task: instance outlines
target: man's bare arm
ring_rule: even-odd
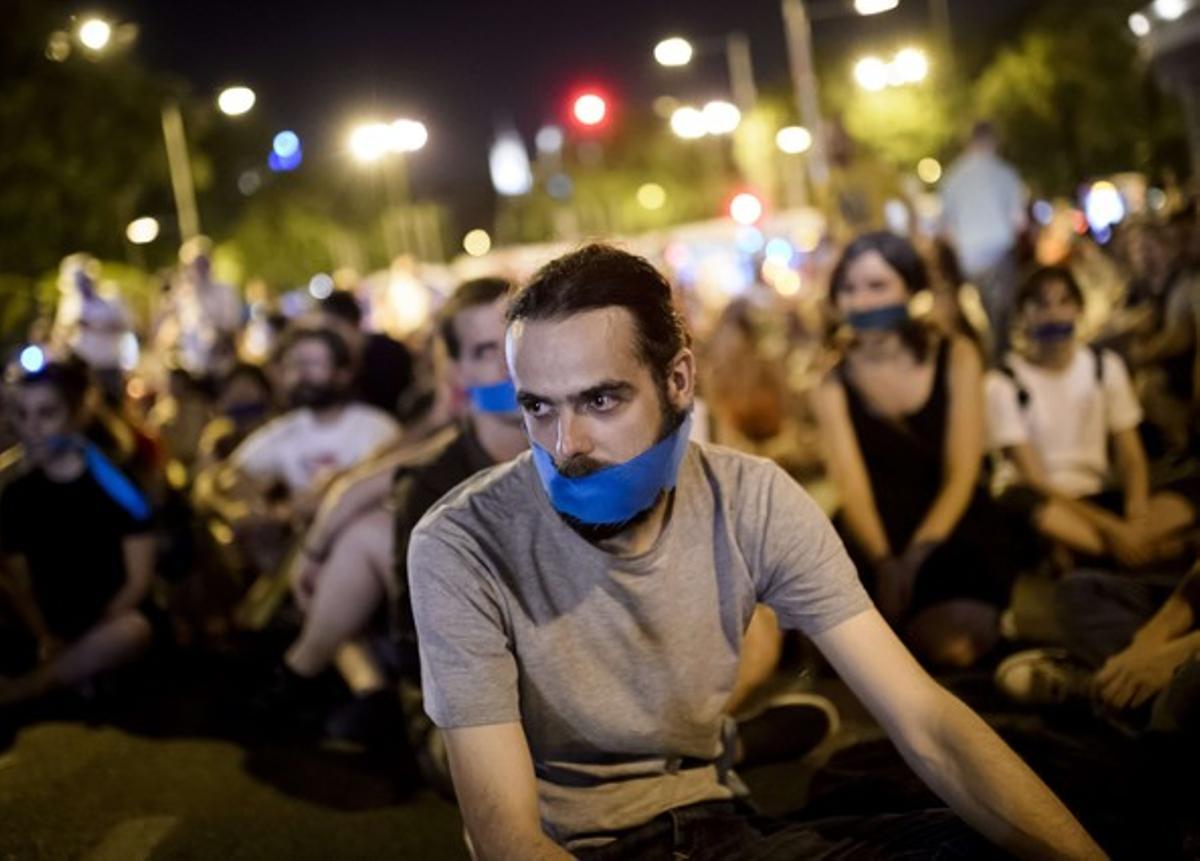
[[[572,857],[546,836],[540,825],[536,783],[531,757],[522,726],[519,722],[444,730],[455,791],[474,856],[479,861],[566,859]]]
[[[913,770],[970,825],[999,846],[1021,857],[1052,858],[1103,858],[1104,853],[1056,796],[973,711],[933,681],[904,647],[876,610],[870,609],[814,637],[814,641],[840,675],[885,729]]]

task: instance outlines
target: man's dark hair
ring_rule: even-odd
[[[508,310],[508,323],[523,320],[560,320],[585,311],[614,307],[625,308],[635,320],[635,342],[638,355],[660,385],[665,385],[671,362],[691,341],[686,325],[673,303],[670,285],[661,273],[645,259],[608,245],[592,244],[551,261],[537,272],[530,283],[517,294]]]
[[[974,143],[977,142],[988,142],[995,143],[997,139],[996,131],[994,126],[989,120],[978,120],[972,127],[970,134],[970,141]]]
[[[509,293],[512,286],[509,281],[498,277],[485,277],[466,281],[458,286],[450,298],[440,310],[438,316],[438,328],[451,359],[458,360],[461,353],[461,345],[453,319],[462,311],[475,306],[491,304]]]
[[[91,376],[87,365],[77,358],[72,357],[64,360],[55,360],[47,362],[37,370],[32,372],[25,371],[18,366],[14,366],[8,375],[10,384],[23,388],[38,385],[48,385],[55,389],[63,400],[72,416],[77,416],[82,408],[91,383]]]
[[[221,380],[220,391],[228,389],[238,378],[246,378],[262,390],[267,393],[268,397],[272,394],[273,388],[266,371],[259,365],[247,362],[237,362]]]
[[[319,307],[322,312],[344,321],[357,329],[361,324],[363,312],[355,296],[349,290],[336,290],[319,302]]]
[[[1040,300],[1047,286],[1056,281],[1063,282],[1071,299],[1082,308],[1085,304],[1083,291],[1069,268],[1065,266],[1056,265],[1039,267],[1027,276],[1019,287],[1016,296],[1016,306],[1018,310],[1023,309],[1027,304]]]
[[[274,359],[277,363],[296,345],[306,340],[316,340],[325,344],[334,360],[335,367],[340,369],[350,367],[353,361],[349,348],[345,340],[336,332],[328,328],[296,327],[290,328],[283,333],[274,352]]]

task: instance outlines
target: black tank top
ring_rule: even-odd
[[[949,339],[942,339],[937,349],[933,383],[928,399],[918,410],[896,419],[882,417],[867,404],[842,366],[840,374],[846,392],[850,417],[869,477],[875,501],[891,547],[905,547],[940,491],[944,469],[943,463],[948,413],[948,369]]]

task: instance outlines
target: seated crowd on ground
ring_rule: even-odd
[[[1188,747],[1200,738],[1200,223],[1193,207],[1164,223],[1129,223],[1102,250],[1085,238],[1052,261],[1012,259],[1007,302],[997,311],[994,264],[960,272],[953,245],[868,231],[829,251],[826,300],[801,310],[763,286],[696,331],[695,405],[675,415],[667,403],[656,446],[681,436],[762,456],[785,468],[770,480],[806,487],[837,527],[811,539],[844,544],[859,576],[836,597],[813,593],[828,618],[820,622],[763,589],[742,608],[738,648],[710,655],[731,676],[726,700],[696,705],[728,729],[728,766],[802,757],[837,729],[833,704],[794,683],[778,693],[780,670],[796,652],[817,677],[835,674],[805,643],[842,618],[832,604],[857,601],[858,582],[902,642],[931,673],[984,672],[1015,707],[1040,710],[1079,704],[1124,733]],[[501,693],[466,704],[458,673],[471,655],[502,677],[512,666],[492,653],[500,646],[453,612],[497,612],[509,595],[456,593],[442,582],[411,583],[410,563],[490,550],[413,530],[430,510],[447,532],[504,520],[513,490],[486,473],[478,497],[447,497],[479,473],[521,457],[540,465],[539,410],[555,408],[509,381],[523,338],[563,311],[509,308],[520,286],[501,276],[464,281],[446,300],[426,330],[404,343],[367,329],[355,292],[341,289],[293,320],[245,315],[235,290],[212,279],[206,245],[192,243],[146,343],[156,367],[127,374],[110,346],[130,326],[122,307],[67,308],[46,343],[24,346],[5,372],[0,491],[0,715],[50,696],[120,697],[122,676],[154,654],[169,662],[175,648],[235,655],[256,637],[277,644],[245,701],[245,720],[348,741],[369,752],[402,748],[428,783],[446,793],[468,784],[475,805],[486,782],[461,764],[479,742],[460,728],[511,719]],[[552,709],[531,703],[547,739],[530,738],[559,838],[589,847],[573,793],[590,781],[610,780],[622,763],[580,765]],[[529,651],[571,708],[579,685],[603,684],[607,672],[569,652],[560,630]],[[94,261],[76,254],[63,263],[62,295],[96,304]],[[1099,254],[1125,287],[1098,315],[1090,261]],[[775,487],[762,524],[811,507],[809,496]],[[249,360],[244,334],[258,324],[272,341],[268,357]],[[565,513],[573,532],[602,548],[613,536]],[[528,376],[556,385],[574,370],[526,366]],[[568,613],[565,589],[525,612]],[[562,477],[600,475],[584,453],[574,474],[553,460]],[[468,814],[471,836],[492,835],[490,823]],[[614,807],[605,831],[624,829],[627,810]],[[596,412],[622,392],[595,391]],[[528,637],[527,619],[504,622]],[[523,681],[522,697],[543,695]]]

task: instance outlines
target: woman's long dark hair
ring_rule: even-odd
[[[910,298],[930,286],[928,269],[925,262],[917,250],[907,239],[886,231],[878,231],[860,235],[847,245],[833,271],[830,283],[830,303],[836,306],[837,295],[844,289],[848,270],[857,259],[870,252],[877,252],[888,265],[899,274]],[[934,332],[926,323],[911,319],[897,330],[904,344],[922,363],[927,359],[934,342]]]

